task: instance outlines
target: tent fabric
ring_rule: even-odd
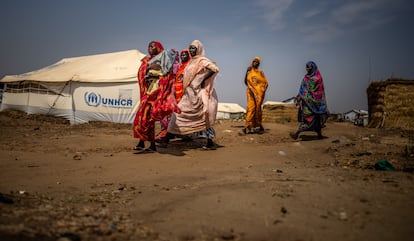
[[[239,119],[243,118],[243,117],[246,112],[246,110],[238,104],[236,103],[219,103],[221,102],[218,103],[217,114],[216,119]]]
[[[285,102],[277,101],[267,101],[263,103],[263,107],[265,105],[278,105],[287,104]]]
[[[29,114],[43,114],[63,117],[69,120],[71,124],[78,124],[93,121],[106,121],[120,123],[132,123],[139,104],[139,88],[137,84],[137,73],[141,60],[145,55],[136,50],[118,52],[62,59],[56,63],[38,70],[18,75],[8,75],[0,80],[4,85],[2,103],[0,110],[15,109],[23,111]]]
[[[79,57],[65,58],[51,65],[38,70],[18,75],[7,75],[0,80],[0,82],[34,81],[47,82],[64,82],[68,81],[81,82],[94,82],[98,83],[107,82],[127,82],[133,79],[136,80],[137,71],[140,64],[140,60],[146,56],[137,50],[129,50],[118,52],[101,54]]]
[[[218,112],[236,113],[246,113],[246,110],[238,104],[236,103],[218,103]]]

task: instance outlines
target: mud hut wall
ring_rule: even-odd
[[[414,81],[385,81],[381,82],[372,83],[367,90],[368,96],[369,127],[378,128],[390,128],[413,129],[414,125],[412,122],[414,121]]]
[[[414,117],[414,84],[410,85],[398,84],[391,84],[386,87],[385,104],[386,121],[384,123],[384,128],[393,128],[412,129],[413,125]]]
[[[379,85],[374,83],[369,86],[369,87],[367,91],[368,97],[368,107],[369,119],[369,123],[368,127],[375,128],[377,128],[382,127],[384,118],[385,108],[385,98],[386,86],[384,85]]]
[[[283,123],[290,122],[297,122],[297,114],[298,110],[295,104],[268,104],[263,106],[263,122]]]

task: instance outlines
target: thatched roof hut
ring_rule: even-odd
[[[368,127],[377,128],[399,128],[407,130],[412,130],[414,127],[414,80],[410,80],[391,78],[384,81],[372,82],[367,89],[368,102],[369,122]]]

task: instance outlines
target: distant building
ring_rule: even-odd
[[[368,115],[368,111],[364,110],[358,110],[354,109],[343,113],[343,120],[352,122],[356,119],[358,115],[361,116],[361,115],[366,116]]]
[[[364,110],[358,110],[354,109],[343,113],[343,117],[342,117],[344,121],[348,121],[352,122],[356,125],[361,126],[367,126],[368,124],[368,111]]]

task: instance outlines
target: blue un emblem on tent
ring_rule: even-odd
[[[93,92],[85,92],[84,96],[85,102],[88,106],[97,107],[101,102],[101,95]]]

